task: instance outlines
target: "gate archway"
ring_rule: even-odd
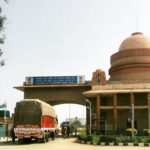
[[[85,102],[84,95],[83,97],[82,93],[91,89],[91,84],[89,84],[85,83],[85,84],[66,85],[30,85],[16,86],[15,88],[24,92],[24,99],[39,99],[48,103],[52,105],[53,106],[60,104],[72,103],[77,104],[83,105],[87,104]]]

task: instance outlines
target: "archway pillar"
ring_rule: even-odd
[[[117,94],[114,94],[113,99],[113,112],[114,126],[114,134],[117,130]]]
[[[100,130],[100,95],[97,95],[96,98],[96,120],[97,130]]]
[[[148,104],[148,126],[150,130],[150,93],[147,94]]]

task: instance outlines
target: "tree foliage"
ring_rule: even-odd
[[[6,17],[2,15],[2,9],[0,6],[0,57],[2,57],[3,53],[3,51],[1,49],[1,44],[4,44],[5,38],[5,36],[3,32],[4,32],[4,25],[6,18]],[[5,64],[4,61],[5,60],[0,59],[0,66],[3,66]],[[3,0],[6,2],[8,2],[8,0]]]
[[[80,128],[81,126],[81,122],[78,120],[74,120],[74,121],[70,123],[70,127],[72,132],[75,132],[79,126]]]

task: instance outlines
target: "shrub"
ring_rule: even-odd
[[[150,143],[150,137],[148,137],[146,141],[146,143]]]
[[[143,132],[145,136],[148,136],[150,133],[150,129],[144,129]]]
[[[117,136],[116,138],[116,142],[119,143],[125,143],[127,139],[127,137],[122,135],[121,136]]]
[[[82,134],[81,133],[78,137],[78,140],[85,141],[92,141],[92,135]]]
[[[118,136],[117,135],[116,140],[118,143],[120,142],[124,143],[133,142],[133,140],[131,136]]]
[[[93,135],[92,141],[95,142],[99,143],[100,141],[100,136],[96,135]]]
[[[82,140],[81,141],[83,140],[83,142],[86,138],[86,134],[81,134],[79,135],[78,136],[78,140]]]
[[[133,132],[133,135],[137,135],[137,130],[134,128],[128,128],[127,130],[126,128],[126,133],[128,136],[132,136],[132,134]]]
[[[100,136],[100,142],[116,142],[116,137],[114,136]]]
[[[150,143],[150,137],[145,136],[141,136],[139,137],[138,138],[138,142],[141,143]]]
[[[129,136],[122,136],[124,135],[118,136],[102,135],[88,135],[85,133],[83,134],[78,135],[78,140],[88,142],[86,141],[101,143],[99,142],[113,143],[111,142],[117,143],[115,142],[120,143],[120,142],[124,143],[131,143],[129,142],[136,143],[150,143],[150,136],[133,136],[135,137]]]
[[[87,141],[92,141],[93,138],[92,135],[87,135],[86,140]]]

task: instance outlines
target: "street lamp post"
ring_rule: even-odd
[[[89,133],[91,136],[91,102],[87,99],[84,100],[89,104]]]

